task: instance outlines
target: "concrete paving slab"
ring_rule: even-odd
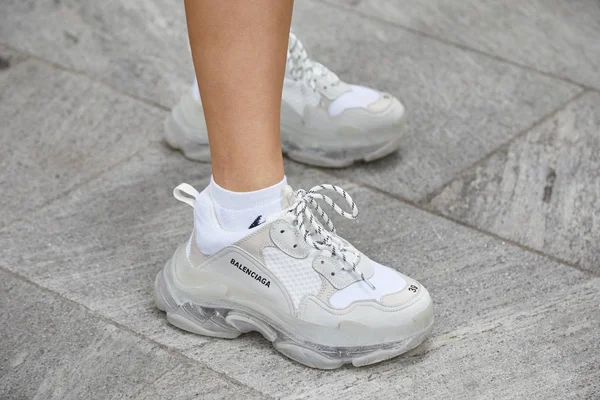
[[[0,198],[0,227],[22,216],[124,160],[152,141],[159,138],[165,113],[161,110],[147,106],[115,92],[82,76],[75,75],[31,59],[21,62],[12,62],[10,66],[0,72],[0,120],[2,124],[0,139],[0,186],[3,194]]]
[[[404,26],[482,51],[590,86],[600,89],[600,43],[597,39],[600,34],[600,4],[594,0],[584,0],[573,2],[566,2],[558,0],[535,0],[525,1],[513,0],[498,2],[483,2],[475,0],[459,1],[438,0],[426,1],[415,0],[401,1],[386,0],[373,2],[356,0],[327,0],[334,3]]]
[[[91,399],[108,398],[115,399],[128,398],[180,364],[176,358],[132,335],[89,315],[83,308],[15,278],[7,272],[0,271],[0,355],[0,397],[4,399]]]
[[[194,75],[188,46],[183,3],[170,4],[159,0],[127,1],[111,0],[98,2],[65,0],[59,1],[7,0],[0,3],[0,41],[26,52],[44,58],[62,66],[86,73],[126,92],[164,106],[172,106]]]
[[[452,217],[518,242],[600,274],[600,187],[600,94],[589,93],[575,101],[554,117],[495,154],[483,163],[467,171],[450,184],[432,200],[430,206]]]
[[[212,371],[171,353],[148,341],[102,320],[76,304],[24,281],[5,271],[0,270],[0,339],[0,397],[4,399],[34,398],[39,399],[117,399],[126,398],[163,399],[264,398],[263,395]]]
[[[579,89],[560,81],[508,65],[478,54],[458,49],[380,22],[336,10],[333,6],[308,1],[297,3],[295,11],[295,29],[315,59],[321,61],[349,81],[384,89],[399,97],[407,105],[406,137],[399,153],[376,163],[352,167],[339,172],[340,176],[369,184],[411,200],[418,200],[441,187],[455,175],[567,102]]]
[[[141,400],[162,399],[177,400],[200,399],[205,400],[236,399],[243,400],[266,399],[270,398],[238,383],[221,379],[214,379],[214,377],[206,373],[206,369],[191,364],[179,366],[166,374],[140,392],[135,395],[136,399]]]
[[[208,366],[267,395],[286,398],[357,397],[389,398],[418,390],[428,398],[460,398],[473,392],[482,396],[538,390],[537,382],[549,379],[547,389],[568,388],[577,393],[593,393],[597,358],[593,350],[600,338],[598,315],[594,310],[600,291],[600,283],[589,275],[520,249],[401,203],[384,195],[337,180],[353,194],[361,212],[361,224],[343,221],[339,226],[344,235],[377,260],[393,266],[421,280],[432,292],[435,300],[437,324],[432,338],[414,354],[370,368],[324,372],[303,367],[281,356],[258,335],[250,335],[231,341],[205,338],[183,332],[166,324],[164,316],[153,308],[151,298],[153,277],[178,243],[184,240],[191,228],[190,209],[172,199],[168,190],[183,179],[201,187],[208,179],[209,170],[157,145],[136,157],[124,166],[74,191],[69,198],[61,199],[35,214],[0,231],[0,247],[7,249],[1,264],[148,337]],[[332,181],[331,176],[293,164],[288,171],[298,171],[289,179],[297,186],[308,187],[313,184]],[[479,371],[465,381],[464,367]],[[33,250],[22,252],[24,242]]]

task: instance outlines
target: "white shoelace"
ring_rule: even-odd
[[[340,81],[337,75],[321,64],[309,58],[307,53],[303,45],[297,37],[292,33],[290,33],[288,47],[287,68],[293,78],[297,80],[303,80],[315,91],[318,85],[325,88],[330,85],[337,85]]]
[[[332,257],[340,257],[344,263],[343,270],[357,273],[360,277],[371,289],[375,290],[375,286],[365,278],[364,274],[356,268],[361,258],[361,253],[349,243],[337,235],[335,226],[316,200],[322,200],[342,216],[349,219],[356,219],[358,215],[358,208],[348,193],[339,186],[328,184],[323,184],[314,187],[308,191],[298,190],[294,191],[295,201],[287,212],[294,213],[294,222],[302,233],[305,241],[316,249],[329,252]],[[345,211],[328,196],[318,192],[323,190],[331,190],[341,195],[350,207],[351,213]],[[320,219],[327,228],[322,225],[313,214],[313,210],[318,213]]]

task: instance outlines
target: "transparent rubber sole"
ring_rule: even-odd
[[[282,150],[285,155],[298,162],[310,165],[331,168],[343,168],[356,163],[373,161],[384,157],[398,150],[401,145],[404,131],[403,123],[401,122],[380,132],[368,132],[358,141],[351,143],[351,136],[340,134],[338,139],[333,143],[325,143],[313,132],[303,132],[284,125],[281,126]],[[210,151],[207,138],[206,126],[194,126],[185,115],[190,112],[179,102],[165,120],[165,140],[171,148],[182,151],[185,157],[195,161],[210,162]],[[373,141],[373,137],[378,139]]]
[[[165,120],[165,141],[170,147],[176,150],[180,150],[186,158],[195,161],[206,162],[210,162],[210,150],[208,140],[204,141],[198,139],[194,136],[202,136],[206,137],[206,133],[197,132],[194,127],[181,121],[181,117],[178,118],[175,114],[177,110],[176,108]]]
[[[290,139],[286,139],[286,136],[282,130],[282,149],[283,153],[293,160],[308,165],[329,168],[342,168],[350,166],[354,164],[371,162],[385,157],[399,149],[402,143],[401,124],[392,130],[396,135],[388,140],[383,142],[372,144],[367,144],[357,147],[350,147],[344,148],[342,144],[337,148],[333,149],[324,147],[303,146]],[[344,140],[340,137],[340,144]]]
[[[176,300],[165,273],[164,269],[156,276],[155,287],[155,302],[157,307],[166,313],[168,321],[173,325],[186,331],[202,335],[230,339],[236,338],[243,333],[254,331],[259,332],[266,339],[271,342],[277,350],[286,356],[306,366],[321,369],[335,369],[349,363],[357,367],[373,364],[392,358],[409,351],[418,346],[430,334],[433,324],[433,314],[431,310],[430,322],[421,331],[400,341],[379,345],[355,347],[337,347],[325,346],[315,343],[294,339],[272,324],[268,322],[268,318],[260,318],[255,313],[251,314],[232,307],[225,307],[205,306],[189,300]]]

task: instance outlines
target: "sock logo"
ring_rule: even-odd
[[[233,258],[232,258],[230,262],[231,264],[235,266],[240,270],[267,287],[270,287],[270,280],[264,278],[260,275],[243,265],[237,261]]]
[[[264,223],[266,221],[262,221],[262,215],[259,215],[252,223],[249,227],[249,229],[255,228],[256,227]]]

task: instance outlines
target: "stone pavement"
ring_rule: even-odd
[[[600,399],[600,78],[600,5],[599,1],[515,0],[482,2],[474,0],[299,0],[293,26],[314,56],[346,79],[386,89],[399,97],[408,107],[407,138],[401,152],[381,161],[340,171],[320,170],[285,161],[289,180],[297,187],[335,181],[352,192],[361,210],[361,224],[341,222],[341,231],[362,250],[420,280],[432,292],[437,322],[431,338],[411,353],[373,367],[320,371],[304,367],[281,356],[260,336],[252,334],[230,341],[199,337],[171,327],[152,304],[152,282],[157,271],[190,230],[190,212],[171,198],[170,189],[184,180],[201,187],[209,181],[210,167],[188,161],[161,143],[163,118],[193,77],[181,4],[155,0],[3,0],[0,4],[0,249],[0,399],[228,398],[343,399]]]

